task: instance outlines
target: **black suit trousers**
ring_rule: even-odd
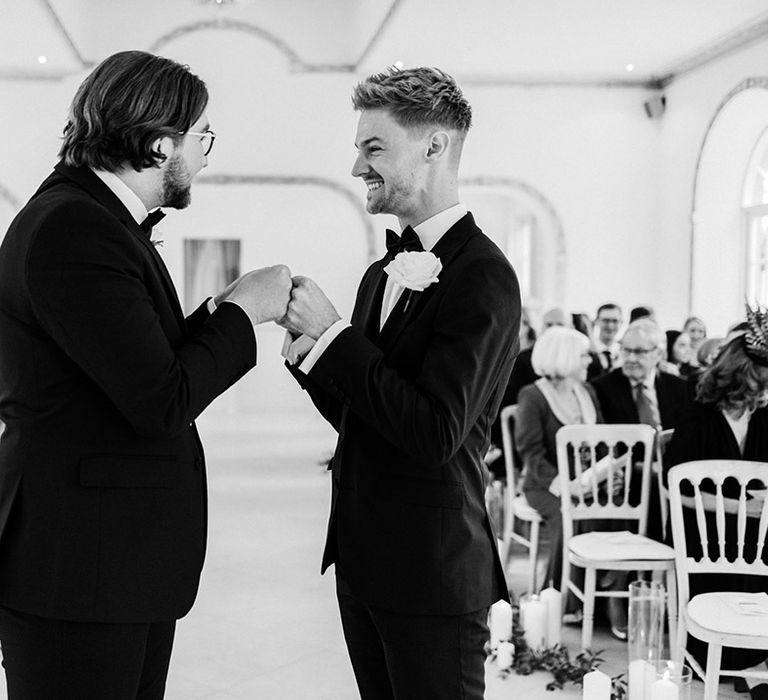
[[[485,643],[488,639],[487,608],[461,615],[444,616],[397,613],[366,604],[354,596],[345,581],[337,575],[337,594],[345,639],[362,700],[483,700],[485,684]]]
[[[70,622],[39,617],[0,607],[0,636],[9,700],[161,700],[164,695],[175,629],[175,621],[125,624]]]

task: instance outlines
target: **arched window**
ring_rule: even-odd
[[[744,293],[747,300],[752,304],[758,302],[763,305],[768,304],[768,129],[766,129],[758,140],[752,154],[746,176],[743,197],[743,206],[746,236],[745,284]]]

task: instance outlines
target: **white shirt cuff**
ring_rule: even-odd
[[[308,374],[316,362],[332,342],[342,331],[351,326],[351,324],[343,319],[340,319],[333,324],[315,341],[304,335],[292,342],[291,346],[299,344],[298,349],[303,349],[307,355],[302,358],[302,352],[297,353],[296,361],[300,363],[298,369],[304,373]]]
[[[209,314],[213,314],[217,307],[215,302],[215,298],[213,297],[209,297],[206,303]]]
[[[300,362],[305,355],[312,349],[315,344],[314,340],[308,336],[302,335],[295,339],[289,331],[286,331],[281,352],[282,357],[287,360],[289,364],[294,365]]]

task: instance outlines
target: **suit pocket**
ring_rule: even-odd
[[[80,463],[80,485],[86,487],[121,488],[176,488],[183,484],[185,478],[194,472],[191,463],[181,461],[171,456],[142,456],[138,455],[122,456],[107,456],[84,457]]]
[[[386,478],[380,478],[376,486],[377,497],[388,501],[438,508],[458,509],[462,507],[464,496],[464,488],[462,482],[396,478]]]

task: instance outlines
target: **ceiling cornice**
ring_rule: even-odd
[[[75,59],[80,65],[80,69],[91,68],[94,64],[87,61],[83,56],[55,10],[49,0],[40,0],[46,10],[57,30],[60,34],[71,51]]]
[[[362,63],[368,56],[379,41],[388,26],[392,21],[396,13],[402,4],[402,0],[393,0],[387,12],[378,26],[372,35],[368,43],[364,48],[354,65],[354,69],[358,70]]]
[[[740,27],[716,41],[686,57],[664,70],[655,78],[662,89],[683,75],[690,73],[711,63],[716,60],[738,51],[768,36],[768,12],[755,21]]]

